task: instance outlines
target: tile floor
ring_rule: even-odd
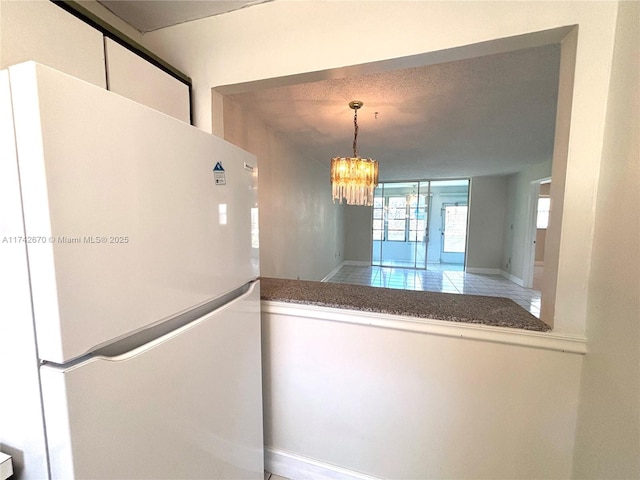
[[[499,275],[476,274],[464,272],[462,265],[436,264],[429,264],[427,270],[419,270],[396,267],[364,266],[345,265],[327,281],[332,283],[353,284],[402,289],[489,296],[497,296],[510,298],[539,319],[540,311],[541,292],[537,290],[524,288]]]

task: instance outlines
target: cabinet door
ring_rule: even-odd
[[[105,52],[107,69],[108,89],[137,102],[150,107],[188,123],[190,122],[190,106],[188,86],[168,74],[141,57],[122,46],[109,38],[105,38]]]
[[[32,60],[104,88],[106,87],[103,39],[102,33],[71,15],[52,2],[32,1],[2,1],[0,21],[0,68],[6,68],[12,65]]]

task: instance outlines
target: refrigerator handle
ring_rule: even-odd
[[[145,329],[97,349],[88,354],[60,367],[65,368],[96,358],[109,361],[124,361],[154,347],[207,320],[218,313],[229,308],[236,303],[240,302],[252,296],[257,289],[260,280],[254,280],[214,300]],[[259,312],[259,296],[257,300]]]

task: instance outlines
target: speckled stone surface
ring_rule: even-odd
[[[549,326],[508,298],[393,289],[358,285],[269,278],[261,277],[261,299],[266,300],[389,314],[432,319],[538,331],[550,331]]]

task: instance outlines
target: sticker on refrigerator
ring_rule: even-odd
[[[214,181],[216,185],[226,185],[225,171],[223,167],[222,166],[221,162],[217,162],[214,168],[213,167],[214,177]]]

